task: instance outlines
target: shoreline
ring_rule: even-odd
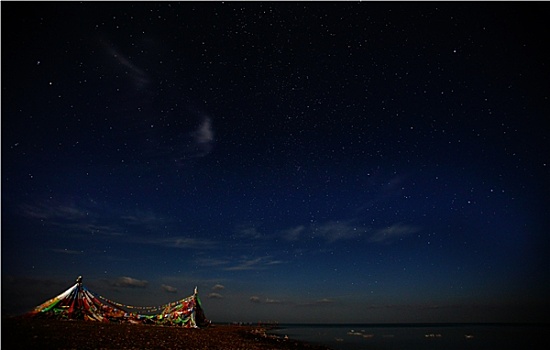
[[[84,321],[55,320],[12,318],[3,318],[1,328],[1,349],[154,349],[214,349],[225,350],[229,349],[266,350],[331,350],[328,347],[280,337],[267,333],[272,327],[245,325],[228,325],[214,324],[208,327],[200,329],[171,326],[121,324]]]

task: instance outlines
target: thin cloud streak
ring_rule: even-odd
[[[56,227],[66,232],[63,234],[68,234],[74,237],[85,238],[97,234],[107,236],[126,236],[124,230],[119,224],[115,223],[108,224],[107,222],[113,220],[113,218],[102,215],[94,208],[83,205],[79,206],[69,201],[68,203],[62,203],[43,201],[33,205],[25,204],[21,206],[23,216],[31,220],[42,220],[46,226]]]
[[[384,228],[378,229],[369,228],[358,224],[354,224],[354,221],[337,221],[330,221],[318,224],[313,224],[308,227],[301,225],[283,230],[278,233],[277,237],[281,237],[285,240],[291,242],[295,242],[308,237],[314,237],[323,239],[327,243],[333,243],[339,241],[356,239],[357,240],[364,239],[371,243],[389,243],[420,231],[420,227],[400,223],[396,223]]]
[[[142,236],[138,237],[130,238],[129,241],[134,243],[154,245],[166,247],[170,248],[191,249],[213,249],[219,247],[219,245],[217,242],[209,240],[199,239],[183,236],[177,236],[165,238],[147,237]]]
[[[223,266],[227,264],[229,264],[230,260],[226,259],[212,258],[198,258],[194,261],[200,266],[205,267],[210,267]]]
[[[90,213],[84,208],[79,208],[72,204],[65,204],[47,201],[43,201],[33,205],[25,204],[20,206],[22,215],[32,219],[38,219],[59,220],[61,219],[70,221],[73,220],[79,220],[88,217]]]
[[[329,243],[341,240],[347,240],[357,238],[361,236],[365,231],[365,229],[352,224],[351,222],[347,221],[339,222],[341,221],[329,221],[318,226],[314,226],[312,229],[315,236],[321,237]]]
[[[75,238],[88,239],[98,235],[115,239],[124,237],[125,243],[147,244],[172,248],[197,249],[212,249],[219,246],[218,242],[204,239],[199,239],[181,235],[168,237],[164,235],[164,229],[160,232],[161,228],[165,228],[169,223],[154,213],[137,211],[133,213],[120,216],[115,215],[107,209],[102,210],[96,207],[83,205],[44,202],[33,205],[21,205],[23,216],[33,220],[44,220],[49,226],[58,228],[65,235],[69,235]],[[147,234],[140,233],[147,227]]]
[[[84,253],[81,251],[72,250],[64,249],[51,249],[52,252],[64,254],[71,255],[79,255]]]
[[[276,260],[271,259],[271,257],[259,257],[257,258],[249,259],[245,258],[241,259],[238,264],[231,266],[223,268],[223,270],[228,271],[239,271],[258,270],[262,270],[266,269],[271,266],[284,263],[284,261]]]
[[[135,65],[129,58],[124,55],[112,45],[106,43],[102,43],[109,57],[111,57],[119,64],[124,68],[126,68],[125,72],[130,73],[127,75],[131,78],[134,85],[137,89],[141,89],[145,87],[149,84],[150,80],[144,70]]]
[[[261,269],[261,267],[260,263],[262,260],[262,258],[256,258],[254,259],[241,261],[240,263],[234,266],[224,268],[223,270],[228,271],[240,271]]]
[[[148,286],[149,282],[145,280],[139,280],[131,277],[123,276],[112,282],[112,286],[116,287],[127,288],[145,288]]]
[[[290,300],[277,299],[268,297],[267,296],[263,297],[263,298],[257,295],[252,295],[254,296],[249,297],[249,301],[255,304],[276,305],[292,305],[300,307],[308,307],[325,306],[334,305],[338,304],[336,300],[328,298],[323,298],[315,300],[302,302],[298,302]]]
[[[284,239],[291,242],[300,240],[307,236],[320,238],[329,243],[333,243],[337,241],[355,239],[360,237],[367,233],[368,229],[360,225],[355,225],[352,220],[344,221],[334,220],[336,221],[329,221],[317,224],[312,224],[308,226],[300,225],[280,231],[278,235]]]
[[[166,292],[169,293],[177,293],[177,288],[169,285],[163,284],[161,284],[161,289]]]
[[[223,296],[221,294],[217,293],[212,292],[214,293],[209,293],[207,297],[209,299],[223,299]]]
[[[406,225],[401,223],[397,223],[388,227],[378,230],[370,236],[369,241],[375,243],[389,243],[414,233],[418,232],[420,230],[417,226]]]
[[[299,226],[285,230],[281,231],[281,234],[284,239],[288,241],[295,241],[299,240],[300,236],[304,231],[307,228],[303,225],[299,225]]]

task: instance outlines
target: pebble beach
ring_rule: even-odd
[[[328,350],[328,348],[294,340],[268,335],[265,328],[257,326],[220,325],[215,324],[203,329],[190,329],[167,326],[102,323],[96,322],[51,320],[11,318],[2,320],[1,339],[1,349],[8,349],[152,349],[227,350],[231,349],[252,350],[276,350],[291,349]]]

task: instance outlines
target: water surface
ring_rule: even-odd
[[[378,349],[427,350],[484,350],[488,349],[509,350],[530,349],[534,350],[550,348],[549,334],[550,325],[473,324],[427,324],[417,325],[411,324],[389,325],[358,324],[340,325],[320,325],[286,324],[270,332],[277,335],[319,344],[325,345],[337,350]]]

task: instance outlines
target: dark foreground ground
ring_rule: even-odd
[[[146,325],[118,324],[109,324],[94,322],[21,319],[2,319],[1,330],[1,350],[16,349],[153,349],[196,349],[221,350],[238,349],[286,350],[290,349],[303,350],[323,350],[327,348],[292,340],[287,340],[265,335],[265,328],[248,326],[214,325],[204,329],[186,329],[175,327],[169,327]]]

